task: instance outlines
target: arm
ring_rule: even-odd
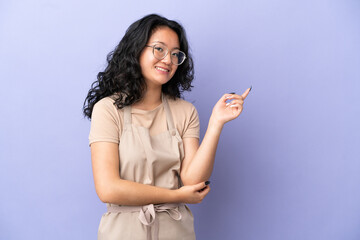
[[[244,99],[246,98],[251,89],[247,89],[244,94],[240,96],[235,94],[224,94],[214,107],[212,114],[209,121],[208,127],[203,140],[199,148],[199,140],[196,138],[184,138],[183,142],[184,144],[185,157],[183,161],[180,175],[184,185],[194,184],[208,180],[210,177],[212,172],[215,159],[216,150],[222,129],[225,123],[238,117],[242,111]],[[233,99],[230,106],[225,101]]]
[[[200,147],[199,146],[199,139],[195,138],[184,138],[183,141],[184,145],[185,157],[182,164],[181,177],[183,184],[186,185],[195,184],[203,181],[207,181],[210,177],[212,172],[215,159],[216,150],[220,136],[223,125],[218,125],[210,120],[208,127]]]
[[[138,183],[121,179],[119,175],[119,165],[118,144],[107,142],[96,142],[91,144],[91,153],[93,172],[96,191],[101,201],[108,203],[112,203],[122,205],[144,205],[149,204],[182,202],[189,203],[200,203],[210,190],[209,186],[203,191],[199,192],[199,190],[206,186],[204,182],[195,185],[183,187],[176,190],[172,190]]]

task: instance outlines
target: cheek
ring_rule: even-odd
[[[139,62],[141,69],[147,68],[152,65],[153,61],[152,55],[151,57],[150,54],[146,54],[144,51],[140,56],[139,58]]]
[[[178,67],[176,67],[172,69],[172,76],[175,75],[176,71],[177,71]]]

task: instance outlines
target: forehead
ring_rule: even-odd
[[[148,42],[151,43],[157,42],[161,42],[163,43],[170,48],[179,48],[180,46],[178,36],[176,32],[168,27],[164,26],[154,29],[150,37]]]

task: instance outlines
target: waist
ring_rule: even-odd
[[[167,210],[171,210],[178,209],[178,207],[186,205],[183,203],[165,203],[163,204],[152,204],[137,206],[121,205],[111,204],[107,204],[107,211],[110,212],[118,213],[123,212],[123,213],[128,212],[135,212],[146,211],[153,208],[155,212],[162,212]]]
[[[149,228],[154,226],[155,237],[153,238],[156,240],[158,239],[158,233],[159,229],[158,222],[156,218],[156,213],[163,212],[168,213],[171,218],[177,221],[181,220],[182,216],[179,210],[179,206],[186,206],[182,203],[166,203],[164,204],[152,204],[140,206],[129,206],[123,205],[107,204],[107,211],[113,213],[120,213],[139,212],[138,218],[141,223],[148,227],[147,230],[147,239],[150,240],[152,239],[151,232]]]

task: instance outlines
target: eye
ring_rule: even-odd
[[[173,51],[172,56],[176,56],[175,57],[179,58],[179,52],[174,52]]]
[[[154,49],[159,52],[163,52],[164,50],[162,47],[156,46],[155,45]]]

